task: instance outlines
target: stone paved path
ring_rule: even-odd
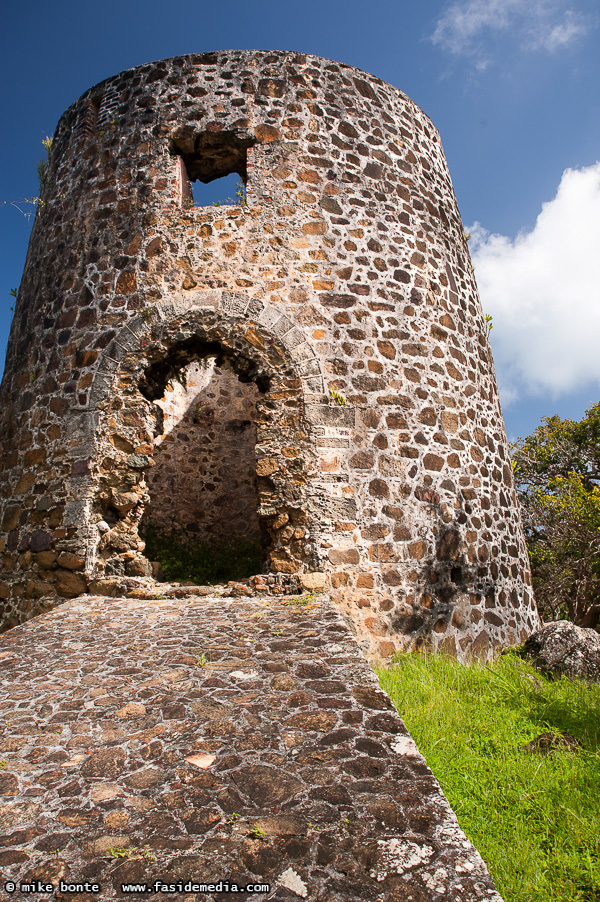
[[[466,840],[438,786],[338,613],[323,599],[305,606],[290,598],[112,598],[84,596],[0,636],[0,759],[0,898],[106,900],[115,898],[200,900],[244,897],[186,889],[186,881],[270,884],[270,890],[253,893],[253,899],[387,902],[439,900],[500,900],[479,855]],[[58,884],[88,882],[88,891],[23,893],[17,888],[22,881]],[[121,884],[158,881],[171,888],[171,892],[123,894]]]

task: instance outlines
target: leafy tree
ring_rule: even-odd
[[[554,416],[545,418],[533,434],[514,443],[511,450],[532,570],[536,599],[541,616],[545,619],[568,619],[581,625],[596,626],[600,615],[600,403],[590,408],[580,422]]]

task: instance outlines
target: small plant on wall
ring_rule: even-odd
[[[338,391],[334,389],[330,389],[330,396],[333,401],[339,405],[342,406],[346,405],[347,400],[343,394]]]
[[[52,136],[46,136],[41,142],[46,154],[46,157],[36,163],[36,170],[38,181],[38,195],[33,197],[24,197],[18,200],[12,201],[2,201],[2,204],[9,204],[17,209],[28,219],[29,219],[38,207],[44,207],[47,201],[41,196],[52,186],[48,179],[49,163],[53,142]]]
[[[53,137],[47,136],[42,140],[42,144],[46,152],[46,157],[42,160],[37,162],[36,166],[39,185],[39,193],[42,194],[47,185],[49,161],[51,153],[53,141]]]

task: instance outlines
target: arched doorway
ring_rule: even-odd
[[[111,383],[126,387],[111,400],[104,387],[105,409],[96,436],[104,456],[93,491],[92,516],[100,528],[93,566],[97,575],[150,575],[151,569],[143,548],[149,532],[157,537],[174,534],[194,547],[227,545],[237,559],[243,546],[247,573],[266,571],[285,577],[318,568],[319,554],[314,530],[315,450],[305,411],[305,394],[320,377],[305,348],[293,355],[298,345],[297,332],[287,337],[272,333],[273,316],[264,324],[230,310],[188,308],[177,316],[148,316],[127,331],[132,337],[120,336],[119,366],[105,365],[112,372]],[[228,575],[222,571],[209,582],[223,581]],[[238,570],[229,578],[240,578]]]
[[[243,383],[230,367],[216,365],[216,357],[210,356],[190,362],[166,387],[165,395],[155,403],[160,411],[158,422],[162,431],[155,438],[154,466],[146,476],[149,498],[140,527],[140,534],[146,543],[145,556],[160,563],[166,580],[183,579],[205,584],[243,578],[262,572],[270,541],[260,522],[256,467],[257,407],[262,394],[254,381]]]

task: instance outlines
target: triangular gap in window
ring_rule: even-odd
[[[198,179],[191,184],[194,206],[199,207],[207,206],[238,205],[245,203],[245,188],[243,180],[237,173],[233,172],[223,177],[214,179],[206,184]]]

